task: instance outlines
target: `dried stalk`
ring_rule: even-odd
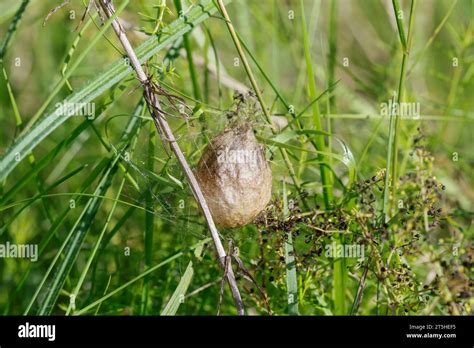
[[[136,73],[138,78],[144,89],[144,95],[154,122],[158,132],[165,141],[169,142],[171,148],[183,170],[188,180],[194,195],[203,213],[211,234],[212,239],[219,257],[219,263],[225,270],[225,261],[227,256],[220,239],[209,209],[198,183],[178,144],[166,119],[152,84],[142,67],[127,37],[124,29],[120,23],[118,18],[115,18],[112,23],[113,28],[128,56],[131,64]],[[239,315],[245,315],[243,304],[233,270],[230,268],[224,271]],[[111,0],[100,0],[99,2],[106,16],[110,18],[114,15],[115,11]]]

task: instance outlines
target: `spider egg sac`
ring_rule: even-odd
[[[250,124],[244,124],[224,131],[213,139],[204,151],[196,169],[196,176],[216,224],[229,228],[241,226],[252,222],[255,218],[266,206],[271,198],[272,176],[270,166],[265,157],[264,147],[257,142]]]

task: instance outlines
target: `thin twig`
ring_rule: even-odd
[[[365,287],[366,283],[366,279],[368,272],[371,260],[370,257],[367,261],[367,262],[362,275],[359,282],[359,286],[357,292],[350,314],[353,315],[357,313],[362,297]]]
[[[50,17],[62,8],[68,4],[70,0],[64,0],[62,3],[51,10],[49,12],[45,18],[43,22],[43,26],[47,25],[46,24],[46,23]]]
[[[219,264],[224,268],[226,277],[229,284],[239,316],[245,314],[242,301],[233,270],[231,268],[226,271],[225,262],[227,256],[220,239],[209,209],[198,183],[178,144],[162,110],[160,103],[156,95],[151,82],[145,73],[126,35],[125,31],[117,18],[111,22],[115,32],[127,54],[140,82],[144,89],[144,94],[157,130],[162,133],[176,157],[184,172],[188,180],[194,195],[203,213],[208,226],[217,252],[219,257]],[[110,18],[114,15],[114,9],[111,0],[100,0],[99,2],[107,17]]]

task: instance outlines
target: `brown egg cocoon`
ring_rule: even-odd
[[[205,150],[198,164],[196,175],[214,220],[219,226],[232,228],[250,223],[266,206],[271,198],[272,176],[270,166],[266,159],[263,146],[258,143],[249,124],[244,124],[227,130],[215,137]]]

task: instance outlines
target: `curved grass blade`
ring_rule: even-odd
[[[99,115],[98,117],[91,120],[86,119],[79,125],[63,140],[57,145],[46,155],[40,160],[34,162],[31,169],[14,184],[12,188],[3,195],[0,199],[0,206],[2,206],[32,179],[43,169],[49,164],[54,162],[54,160],[59,153],[64,149],[72,145],[76,138],[80,136],[88,127],[94,123],[99,121],[103,112],[118,99],[124,92],[126,83],[119,85],[115,88],[113,90],[104,102],[101,107],[96,109]],[[115,95],[116,90],[120,91]],[[2,233],[0,228],[0,237]],[[110,148],[106,149],[110,152]]]
[[[39,143],[67,120],[70,116],[61,114],[61,110],[58,108],[37,121],[30,129],[17,139],[11,147],[7,149],[0,159],[0,181],[3,181],[12,170],[24,159],[25,155],[34,149]],[[151,37],[141,44],[136,50],[137,55],[141,63],[146,61],[162,49],[171,44],[185,33],[189,31],[195,26],[206,19],[217,10],[211,0],[204,0],[199,3],[201,4],[191,7],[185,18],[180,18],[171,23],[168,27],[164,28],[159,35]],[[120,58],[114,64],[92,81],[85,85],[82,89],[66,98],[63,102],[78,104],[90,102],[129,75],[132,71],[131,67]],[[69,77],[67,73],[64,77]]]
[[[105,223],[85,266],[82,271],[78,282],[72,294],[74,301],[71,301],[67,310],[66,315],[75,310],[75,305],[77,297],[89,270],[98,252],[110,222],[113,217],[127,177],[128,171],[126,171],[121,181],[114,201],[108,215]],[[126,141],[132,141],[131,136],[136,136],[130,148],[132,154],[137,143],[137,135],[140,131],[141,121],[141,117],[132,117],[129,121],[122,135],[121,143],[123,144],[123,149],[127,148]],[[144,110],[145,110],[143,101],[142,99],[134,111],[134,116],[142,115]]]
[[[298,290],[297,279],[296,262],[294,252],[292,236],[291,230],[288,234],[288,238],[285,242],[285,253],[286,275],[287,294],[288,306],[288,315],[299,315],[298,304]],[[283,192],[284,214],[285,217],[289,215],[287,194],[285,182],[283,182]]]
[[[190,261],[179,283],[170,299],[163,310],[162,309],[161,315],[175,315],[184,299],[186,293],[188,289],[194,274],[193,262]],[[200,259],[203,249],[204,244],[202,241],[196,248],[194,254],[197,259]]]
[[[75,315],[79,315],[83,314],[87,312],[91,309],[100,304],[109,298],[113,296],[119,292],[125,289],[136,282],[142,279],[156,270],[160,268],[178,258],[184,255],[187,250],[183,250],[166,259],[158,264],[148,269],[136,277],[121,286],[120,286],[113,291],[83,308],[75,312]],[[198,247],[202,244],[209,242],[212,238],[206,238],[193,246],[189,249],[194,249]]]
[[[352,152],[346,143],[340,139],[336,137],[334,137],[341,147],[343,151],[342,159],[342,163],[348,168],[349,172],[349,181],[347,185],[345,186],[350,187],[354,181],[356,176],[356,169],[357,167],[355,159]]]
[[[161,313],[161,315],[166,316],[170,316],[175,315],[179,307],[182,302],[190,284],[194,273],[193,263],[191,260],[188,264],[186,269],[178,285],[172,295],[170,299]]]
[[[31,0],[23,0],[20,6],[16,12],[14,17],[13,20],[9,26],[8,30],[2,43],[0,49],[0,60],[4,57],[9,44],[16,30],[18,24],[26,8],[30,1]]]
[[[86,235],[97,213],[102,202],[100,196],[104,196],[111,184],[113,178],[118,168],[116,165],[119,157],[115,157],[109,164],[104,173],[99,184],[94,193],[95,197],[89,200],[85,208],[69,234],[63,258],[53,278],[46,295],[36,315],[49,315],[52,311],[64,283],[76,260],[83,243]],[[58,252],[58,255],[63,254]]]
[[[128,147],[125,141],[130,139],[138,130],[142,119],[138,117],[131,117],[122,134],[121,141],[123,145],[121,151],[108,160],[109,162],[105,170],[101,180],[92,197],[87,204],[79,218],[61,247],[33,297],[27,309],[29,311],[37,296],[43,287],[52,269],[65,248],[64,257],[55,274],[47,294],[38,312],[39,315],[45,315],[50,313],[58,297],[66,278],[73,266],[80,250],[87,232],[103,200],[102,197],[105,195],[118,168],[117,163],[121,157],[121,153]],[[143,103],[140,102],[134,114],[137,115],[143,110]]]

